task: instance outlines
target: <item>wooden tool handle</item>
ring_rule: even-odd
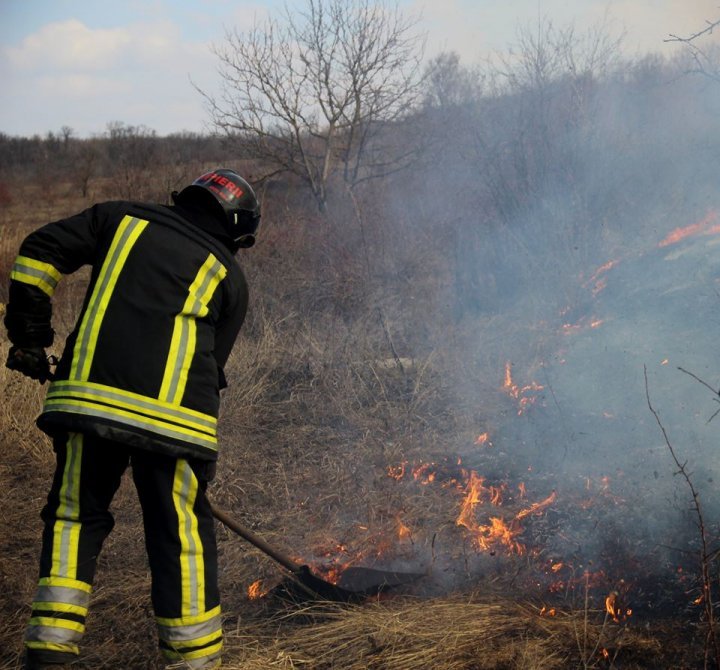
[[[294,573],[299,571],[302,567],[283,553],[267,544],[264,540],[256,535],[251,531],[240,524],[226,513],[211,504],[211,509],[214,516],[226,526],[284,567]]]

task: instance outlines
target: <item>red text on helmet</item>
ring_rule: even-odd
[[[224,200],[229,200],[242,197],[244,191],[236,184],[231,180],[226,177],[215,172],[211,172],[199,178],[196,182],[204,182],[207,188],[218,194]],[[217,189],[217,186],[222,187]]]

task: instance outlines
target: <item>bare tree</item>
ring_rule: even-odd
[[[72,137],[74,136],[75,132],[73,128],[67,125],[63,125],[60,132],[62,137],[64,146],[67,147]]]
[[[90,181],[97,171],[97,166],[100,161],[101,151],[98,140],[94,139],[80,140],[71,145],[69,172],[74,182],[80,190],[82,197],[88,197],[90,188]]]
[[[152,192],[153,186],[147,177],[148,173],[155,164],[157,151],[156,132],[152,129],[142,125],[136,126],[129,125],[118,121],[107,123],[107,157],[112,167],[112,179],[117,193],[126,198],[149,198],[155,194]]]
[[[241,142],[248,157],[260,159],[273,173],[288,172],[299,176],[310,188],[320,208],[325,207],[330,179],[338,175],[351,188],[366,180],[381,177],[409,165],[414,148],[394,141],[388,129],[412,108],[420,93],[423,38],[415,30],[418,21],[380,0],[305,0],[303,9],[292,14],[287,7],[279,19],[271,18],[245,32],[227,31],[225,43],[212,49],[220,61],[221,93],[216,97],[198,89],[207,101],[215,128]]]
[[[689,56],[691,64],[688,68],[688,73],[700,74],[720,83],[720,65],[718,61],[718,49],[716,44],[710,48],[702,48],[700,38],[705,38],[711,36],[715,28],[720,27],[720,19],[713,21],[706,21],[706,27],[687,37],[683,37],[673,34],[669,35],[665,42],[679,42],[684,46],[686,54]]]
[[[483,91],[483,75],[478,67],[468,67],[461,65],[459,55],[453,51],[440,53],[429,62],[425,71],[426,82],[425,105],[430,107],[441,108],[466,104],[476,104],[481,98]]]

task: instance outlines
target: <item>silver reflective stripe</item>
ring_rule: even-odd
[[[52,567],[53,576],[75,579],[77,575],[78,548],[81,525],[79,520],[80,506],[79,499],[82,455],[83,451],[83,435],[78,433],[70,433],[68,439],[66,447],[66,459],[61,487],[59,493],[59,503],[53,528]]]
[[[80,607],[87,609],[90,599],[90,593],[82,590],[70,587],[41,585],[37,589],[34,602],[50,602],[63,603]]]
[[[25,646],[32,649],[58,651],[77,654],[79,649],[77,645],[85,630],[84,622],[90,599],[91,585],[85,582],[61,577],[41,577],[32,607],[32,612],[25,634]]]
[[[188,625],[173,626],[163,625],[158,622],[158,634],[161,639],[169,643],[189,641],[210,635],[221,630],[221,615],[219,614],[206,621]]]
[[[208,305],[221,281],[226,277],[227,270],[213,254],[209,254],[188,289],[188,295],[181,310],[176,316],[164,373],[158,399],[176,404],[181,401],[187,384],[188,375],[196,349],[197,333],[196,319],[205,317],[209,312]]]
[[[180,384],[180,378],[182,371],[182,364],[185,360],[191,341],[191,335],[192,327],[188,318],[182,318],[178,320],[175,328],[174,335],[178,339],[176,356],[172,360],[168,359],[168,363],[173,365],[168,370],[166,389],[161,395],[161,399],[166,400],[173,398],[177,395]]]
[[[129,216],[125,216],[118,227],[102,266],[83,317],[74,349],[70,377],[77,380],[86,380],[89,374],[95,349],[96,342],[102,322],[120,273],[134,244],[149,222]]]
[[[187,461],[177,461],[184,464],[182,478],[182,490],[180,496],[187,505],[187,512],[184,519],[182,532],[187,541],[188,577],[190,585],[191,602],[190,615],[198,615],[201,611],[198,600],[200,596],[198,582],[198,570],[204,570],[204,564],[202,560],[203,547],[196,544],[197,534],[197,521],[193,511],[194,504],[197,492],[197,485],[194,474]],[[204,610],[204,592],[202,596]],[[198,555],[201,559],[199,566]],[[202,586],[204,591],[204,580]]]
[[[157,416],[157,418],[177,422],[187,427],[193,427],[199,430],[204,430],[211,435],[215,435],[217,421],[215,417],[145,396],[125,391],[96,383],[87,382],[59,381],[52,384],[48,393],[48,398],[65,397],[76,397],[80,399],[103,401],[129,410]]]
[[[66,401],[47,398],[43,410],[66,412],[88,416],[110,419],[123,424],[145,429],[156,434],[174,438],[190,444],[195,444],[211,450],[217,450],[217,442],[214,437],[204,436],[200,433],[187,431],[156,420],[140,418],[132,415],[128,412],[117,410],[88,402],[79,400],[75,401],[71,400]]]
[[[38,642],[60,644],[76,644],[81,640],[84,632],[84,625],[82,631],[51,625],[31,625],[27,627],[25,635],[25,641],[32,642]]]
[[[221,616],[221,609],[219,605],[212,609],[194,616],[174,618],[157,618],[158,631],[163,655],[173,661],[182,661],[184,667],[203,669],[219,667],[219,661],[223,646],[223,640]],[[178,472],[178,478],[182,477]]]
[[[180,542],[179,561],[180,565],[181,599],[181,624],[190,623],[189,618],[200,616],[205,613],[204,551],[198,528],[198,520],[193,508],[196,500],[198,489],[198,482],[192,469],[185,459],[177,459],[172,492],[173,502],[178,518],[178,535]]]
[[[62,275],[55,267],[50,264],[38,260],[23,256],[18,256],[15,261],[11,273],[11,279],[24,283],[38,287],[50,297],[54,294],[55,289]]]

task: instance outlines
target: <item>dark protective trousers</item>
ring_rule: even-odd
[[[86,619],[99,549],[115,524],[108,509],[127,467],[131,464],[133,478],[142,508],[146,546],[152,577],[152,602],[157,623],[160,648],[167,660],[181,662],[187,668],[212,668],[218,666],[222,647],[221,615],[217,582],[217,554],[212,513],[205,493],[210,463],[171,457],[78,433],[71,433],[54,441],[57,463],[51,490],[41,516],[44,522],[38,588],[25,638],[28,654],[44,661],[65,661],[77,657]]]

